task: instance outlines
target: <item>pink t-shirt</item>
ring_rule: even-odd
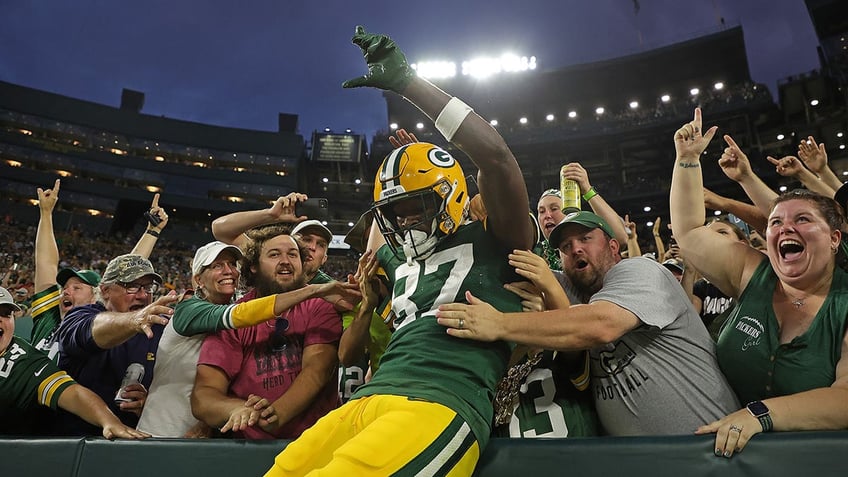
[[[342,328],[341,319],[331,304],[319,298],[305,300],[282,314],[288,321],[288,328],[283,332],[276,319],[250,327],[223,331],[208,335],[203,342],[198,363],[215,366],[223,370],[230,380],[229,394],[245,399],[251,394],[257,394],[273,402],[285,393],[302,369],[303,348],[316,344],[337,344],[340,339]],[[337,375],[329,381],[316,397],[311,407],[285,424],[273,435],[265,432],[256,425],[243,432],[243,437],[249,439],[297,438],[301,433],[338,405]]]

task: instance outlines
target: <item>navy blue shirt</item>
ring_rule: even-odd
[[[107,350],[102,349],[96,344],[92,335],[92,323],[97,314],[106,311],[104,306],[98,303],[72,309],[62,321],[58,330],[60,350],[60,358],[59,367],[65,370],[80,384],[90,389],[98,395],[124,424],[133,427],[137,426],[138,418],[135,414],[120,410],[114,402],[115,396],[128,367],[132,363],[139,363],[145,366],[145,373],[141,382],[148,390],[152,381],[156,351],[165,326],[159,325],[152,325],[154,338],[149,340],[145,334],[137,334],[122,344]],[[78,436],[83,435],[100,436],[102,431],[72,414],[64,412],[60,416],[54,432],[58,435]]]

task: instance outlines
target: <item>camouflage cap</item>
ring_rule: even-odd
[[[114,258],[108,264],[105,272],[100,283],[110,283],[119,282],[128,283],[145,276],[153,276],[156,281],[162,283],[162,277],[156,273],[150,261],[142,256],[134,254],[125,254]]]

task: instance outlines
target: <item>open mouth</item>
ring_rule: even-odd
[[[587,269],[589,264],[586,260],[582,259],[578,259],[575,263],[575,268],[577,271],[581,271]]]
[[[70,308],[73,307],[73,303],[72,300],[68,299],[64,299],[61,301],[61,305],[66,308]]]
[[[805,248],[801,243],[791,239],[787,239],[779,243],[778,249],[780,255],[784,260],[788,260],[790,261],[796,259],[801,255]]]

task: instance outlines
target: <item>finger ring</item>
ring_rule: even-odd
[[[731,424],[730,427],[730,431],[736,431],[741,433],[742,429],[743,428],[737,427],[735,424]]]
[[[463,329],[464,327],[464,319],[459,319],[458,326],[459,329]]]

